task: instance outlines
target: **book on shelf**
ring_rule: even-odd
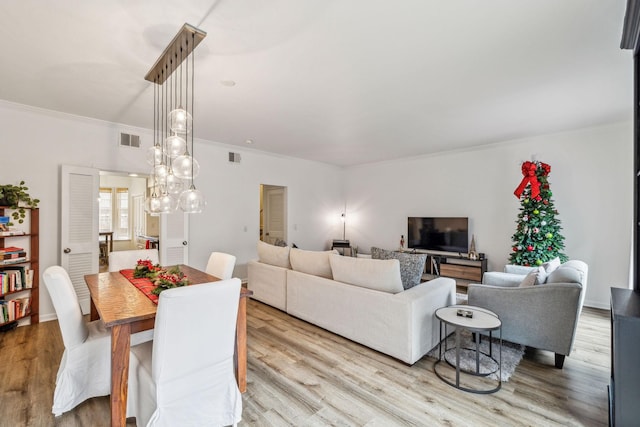
[[[0,322],[4,323],[19,319],[26,316],[30,311],[30,297],[22,298],[0,301]]]
[[[30,269],[26,269],[25,274],[25,289],[31,289],[33,286],[33,284],[34,270]]]
[[[3,260],[12,259],[23,257],[26,257],[26,251],[22,251],[18,252],[14,252],[2,254],[0,254],[0,259],[5,259]]]
[[[8,228],[4,229],[0,227],[0,237],[19,236],[21,236],[26,235],[26,231]]]
[[[23,256],[21,257],[9,259],[0,260],[0,266],[15,264],[27,262],[27,257],[25,256]]]
[[[15,253],[23,252],[24,250],[24,248],[12,246],[10,247],[0,248],[0,255],[10,254]]]
[[[27,284],[27,273],[28,269],[24,266],[8,266],[1,271],[0,274],[1,294],[5,294],[9,292],[19,291],[25,289]]]

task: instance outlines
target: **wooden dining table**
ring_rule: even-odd
[[[91,297],[91,320],[102,319],[105,325],[111,329],[111,426],[125,427],[126,423],[126,412],[130,347],[130,335],[137,332],[154,328],[157,305],[118,271],[105,273],[84,275]],[[240,392],[246,392],[247,347],[246,336],[246,299],[253,293],[242,286],[240,295],[236,326],[235,373]],[[179,265],[181,270],[194,285],[221,280],[189,266]]]

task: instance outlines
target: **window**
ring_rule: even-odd
[[[101,187],[99,191],[99,232],[113,232],[113,238],[117,240],[127,240],[131,239],[129,215],[129,192],[128,188],[111,188]]]

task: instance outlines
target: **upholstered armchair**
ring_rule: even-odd
[[[504,272],[488,272],[483,275],[483,284],[471,284],[468,289],[468,304],[491,310],[499,316],[502,322],[502,336],[504,340],[555,353],[555,366],[561,370],[566,356],[570,354],[574,341],[576,328],[580,315],[586,291],[588,268],[587,263],[571,259],[547,274],[541,269],[515,266],[507,266]],[[541,273],[542,284],[533,284],[533,280],[525,280],[533,277],[539,269]]]

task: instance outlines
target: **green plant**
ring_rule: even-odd
[[[5,206],[13,210],[12,215],[13,219],[21,223],[23,223],[26,216],[24,206],[35,208],[41,200],[33,198],[26,192],[29,190],[25,185],[25,181],[21,181],[18,185],[13,185],[9,184],[5,185],[0,185],[0,206]],[[13,225],[11,222],[9,225]]]

